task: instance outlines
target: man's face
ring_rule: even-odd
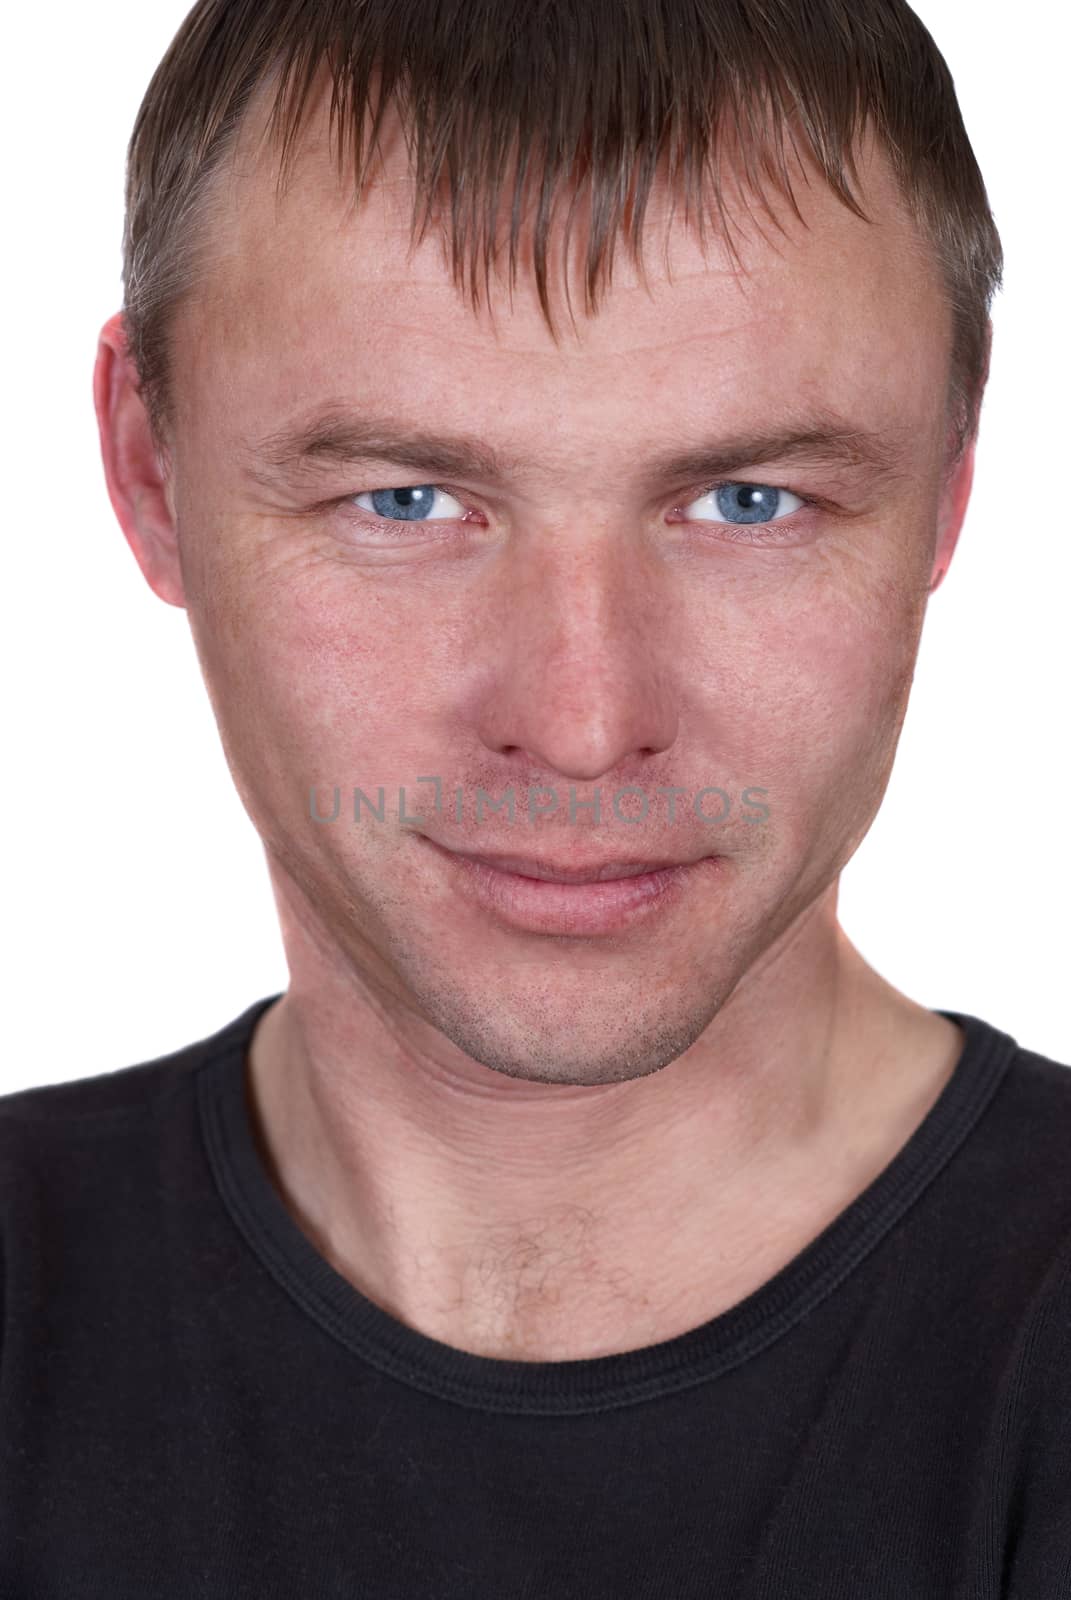
[[[268,851],[277,890],[335,976],[351,972],[388,1025],[445,1062],[464,1054],[514,1078],[586,1084],[644,1076],[694,1044],[744,975],[834,881],[880,805],[906,705],[931,572],[943,478],[950,319],[883,160],[871,151],[861,168],[870,227],[841,206],[817,174],[794,183],[808,230],[775,198],[787,236],[737,210],[744,278],[712,230],[705,251],[657,193],[646,220],[650,296],[622,248],[599,316],[584,321],[578,273],[569,281],[579,332],[556,297],[557,347],[542,320],[532,279],[523,268],[513,306],[492,277],[495,323],[454,288],[436,231],[406,260],[410,180],[400,139],[356,216],[330,162],[321,118],[277,212],[272,162],[236,161],[218,263],[175,324],[174,498],[181,554],[181,588],[233,774]],[[569,861],[720,858],[650,912],[612,933],[570,934],[516,924],[477,901],[459,867],[434,845]],[[321,456],[287,470],[270,469],[266,445],[327,408],[434,434],[469,435],[500,459],[499,471],[449,473],[388,457],[348,463]],[[761,488],[756,522],[710,472],[672,477],[657,463],[697,446],[787,431],[824,412],[882,440],[895,470],[762,456],[721,477]],[[405,497],[371,492],[428,485],[423,518],[404,518]],[[353,818],[353,788],[386,800],[386,819]],[[515,792],[515,822],[476,801]]]

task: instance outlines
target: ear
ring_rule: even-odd
[[[961,530],[969,500],[973,479],[976,441],[972,439],[945,484],[940,498],[936,545],[928,591],[931,595],[939,586],[948,570]]]
[[[936,547],[928,592],[932,593],[939,587],[950,565],[968,505],[974,474],[976,436],[970,442],[956,466],[947,478],[940,499]],[[984,368],[979,388],[982,393],[988,381],[992,350],[993,324],[990,318],[987,324]]]
[[[93,389],[107,488],[114,511],[147,583],[160,598],[181,608],[185,604],[169,465],[152,438],[147,409],[141,396],[121,313],[116,313],[101,329],[94,373]]]

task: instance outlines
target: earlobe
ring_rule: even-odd
[[[112,506],[145,579],[160,598],[181,608],[185,603],[170,485],[153,440],[147,409],[139,391],[136,371],[128,351],[122,313],[116,313],[101,329],[94,372],[93,391],[107,488]]]

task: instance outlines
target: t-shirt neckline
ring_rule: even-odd
[[[645,1348],[575,1360],[532,1362],[492,1358],[457,1349],[407,1326],[369,1299],[320,1254],[287,1209],[268,1171],[253,1130],[247,1084],[247,1053],[257,1021],[281,994],[256,1001],[209,1040],[207,1057],[196,1075],[202,1138],[220,1195],[251,1249],[284,1289],[323,1329],[378,1371],[423,1392],[475,1409],[516,1414],[555,1415],[590,1413],[632,1405],[706,1382],[751,1358],[782,1336],[837,1288],[883,1238],[955,1154],[986,1109],[1017,1049],[1016,1039],[971,1014],[945,1010],[935,1012],[962,1027],[966,1039],[955,1069],[929,1112],[889,1164],[824,1230],[769,1280],[732,1307],[693,1329]]]

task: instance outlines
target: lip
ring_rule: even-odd
[[[665,863],[605,862],[566,869],[522,857],[465,855],[427,840],[454,869],[460,890],[473,902],[507,924],[527,931],[578,937],[618,932],[667,909],[701,876],[708,876],[721,865],[721,857],[710,856],[688,862]],[[600,870],[632,874],[600,880],[591,875]],[[511,869],[516,862],[525,865],[525,873]],[[549,874],[570,873],[571,882]],[[538,868],[542,877],[528,875]]]
[[[642,875],[647,875],[690,864],[667,859],[637,861],[605,858],[571,866],[527,857],[487,853],[471,854],[459,851],[448,851],[451,855],[492,868],[500,872],[536,880],[570,885],[623,880]]]

